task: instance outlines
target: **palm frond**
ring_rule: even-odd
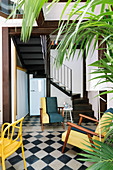
[[[88,154],[81,153],[83,154],[79,153],[79,155],[80,155],[84,157],[85,158],[80,159],[79,157],[79,160],[84,161],[93,162],[95,163],[88,168],[90,170],[91,168],[91,170],[95,169],[98,170],[103,169],[101,170],[108,168],[108,167],[113,168],[113,148],[105,143],[95,140],[93,140],[95,148],[92,147],[88,145],[84,145],[91,149],[91,151],[90,151],[86,149],[83,150]]]

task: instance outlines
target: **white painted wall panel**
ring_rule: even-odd
[[[99,98],[97,97],[95,98],[96,95],[98,95],[98,91],[89,91],[88,93],[89,103],[92,104],[92,110],[94,111],[94,115],[97,119],[98,118],[99,104]]]
[[[21,119],[20,118],[27,115],[28,113],[28,86],[27,82],[28,82],[27,78],[27,74],[23,71],[17,69],[17,119]]]
[[[65,102],[72,106],[72,101],[70,97],[69,97],[58,89],[52,85],[51,86],[51,96],[53,97],[57,97],[58,106],[61,107],[59,106],[63,107],[64,106],[64,102]]]

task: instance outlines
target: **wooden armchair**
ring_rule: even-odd
[[[63,129],[64,127],[64,119],[63,108],[65,107],[58,107],[57,104],[57,98],[55,97],[42,97],[41,100],[40,116],[41,122],[41,127],[43,132],[43,124],[52,123],[59,122],[63,122]],[[62,110],[62,115],[60,115],[60,110]]]
[[[93,118],[89,117],[85,115],[79,114],[80,117],[79,124],[77,125],[73,123],[67,122],[67,123],[69,126],[67,131],[62,134],[62,141],[64,141],[63,150],[62,148],[62,152],[63,154],[66,144],[67,143],[68,143],[75,146],[79,148],[90,150],[90,149],[85,146],[84,144],[89,145],[93,147],[95,147],[91,144],[93,144],[92,138],[94,140],[99,140],[99,124],[98,126],[99,121]],[[94,121],[97,125],[97,127],[95,131],[92,130],[88,128],[81,126],[82,120],[84,118]],[[106,124],[102,125],[102,122],[107,118],[108,118],[109,115],[105,113],[104,113],[100,121],[101,127],[101,141],[103,142],[105,136],[107,132],[108,131],[104,131],[103,133],[103,126],[106,126],[104,125]],[[109,120],[109,122],[110,124],[112,120]],[[111,113],[109,112],[109,114],[113,114]],[[91,143],[88,143],[89,142]]]

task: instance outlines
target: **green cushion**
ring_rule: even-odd
[[[58,113],[57,98],[55,97],[46,97],[46,111],[49,116],[49,119],[50,123],[61,122],[63,122],[63,117]]]
[[[74,127],[71,127],[71,131],[72,130],[83,133],[87,135],[87,133],[81,130]],[[77,125],[91,131],[95,132],[95,130],[93,130],[84,126],[80,125]],[[91,136],[93,137],[92,133]]]
[[[47,113],[58,113],[57,100],[57,98],[55,97],[46,97],[46,107],[47,111],[46,109]]]
[[[63,122],[63,117],[58,113],[48,113],[50,121],[50,123],[61,122]]]

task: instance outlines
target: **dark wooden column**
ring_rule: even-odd
[[[46,96],[49,97],[51,96],[50,81],[50,38],[51,37],[47,36],[47,47],[46,51],[47,49],[46,63],[46,72],[47,76],[46,83]]]
[[[103,113],[107,110],[107,94],[103,94],[105,95],[101,95],[100,102],[100,113],[102,117]],[[102,91],[99,91],[99,94],[106,91],[106,90]],[[106,101],[101,100],[103,99]],[[99,118],[99,115],[98,116]],[[102,99],[101,99],[101,98],[102,98]]]
[[[2,67],[3,83],[3,122],[11,122],[11,41],[9,37],[8,31],[8,27],[3,27],[2,30]]]

